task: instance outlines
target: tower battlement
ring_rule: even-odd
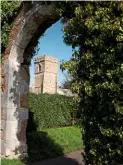
[[[36,63],[42,62],[40,61],[44,61],[44,57],[46,56],[37,56],[39,57],[35,57],[34,61],[34,65]]]
[[[45,60],[46,61],[50,61],[56,63],[58,63],[58,59],[53,57],[44,55],[45,56],[41,56],[35,57],[34,62],[34,63],[38,63]]]

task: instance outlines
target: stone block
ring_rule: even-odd
[[[19,120],[19,108],[8,108],[6,109],[7,115],[7,120],[10,121],[15,121]]]
[[[0,143],[0,149],[1,147],[0,151],[0,155],[5,155],[5,144],[4,140],[1,140]]]
[[[1,106],[3,109],[3,110],[7,108],[7,104],[5,98],[6,100],[6,94],[8,93],[5,92],[1,94]]]
[[[14,61],[21,63],[23,63],[23,58],[24,48],[21,47],[17,45],[17,42],[13,47],[9,57]]]
[[[12,130],[10,131],[11,130],[6,130],[6,136],[5,140],[9,141],[9,140],[14,142],[15,140],[16,142],[17,136],[17,132],[16,132]]]
[[[18,74],[19,66],[20,64],[16,61],[9,59],[5,61],[5,65],[6,79],[6,94],[4,96],[4,100],[3,102],[5,107],[8,108],[12,108],[16,107],[16,108],[18,107],[19,109],[19,81],[20,83],[19,78],[19,72]],[[6,100],[6,105],[5,103]]]
[[[5,148],[5,156],[10,156],[15,155],[15,149],[16,151],[19,147],[20,145],[20,141],[19,143],[18,139],[14,140],[6,140],[4,144]],[[17,152],[17,154],[18,154],[18,153]]]
[[[1,139],[4,140],[6,139],[6,121],[5,120],[1,120],[0,125],[1,123],[0,127],[1,129],[1,133],[0,136],[1,134]]]
[[[21,93],[25,94],[29,92],[29,84],[24,81],[25,80],[20,79],[19,90]]]
[[[21,66],[20,72],[20,76],[22,79],[23,80],[28,84],[29,84],[30,77],[29,74],[29,67],[27,66],[23,66],[22,68]],[[27,84],[27,86],[28,86],[28,85]]]
[[[6,108],[5,110],[2,106],[1,108],[0,119],[2,120],[6,120],[7,117],[6,113],[7,115],[6,110]]]
[[[21,130],[18,134],[18,137],[19,141],[24,141],[22,142],[26,141],[26,130],[27,124],[27,120],[23,120],[25,121],[21,121]]]
[[[28,109],[24,108],[20,108],[19,115],[19,120],[27,120],[28,118],[28,112],[29,114]]]
[[[19,149],[21,153],[23,153],[27,154],[27,146],[26,141],[22,141],[21,140]]]
[[[23,108],[28,108],[29,106],[29,98],[28,94],[21,94],[20,97],[20,107]]]
[[[16,143],[17,139],[17,134],[21,129],[21,125],[20,121],[16,120],[17,121],[6,121],[6,141],[13,141],[14,142],[15,141]]]

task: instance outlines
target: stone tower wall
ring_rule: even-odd
[[[35,93],[49,93],[53,94],[57,93],[57,82],[58,66],[58,60],[55,58],[47,56],[38,56],[40,57],[36,57],[34,62],[35,68]]]

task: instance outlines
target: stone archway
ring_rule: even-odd
[[[8,46],[6,49],[2,65],[2,102],[1,133],[1,155],[13,157],[17,157],[20,155],[22,156],[27,153],[26,138],[26,128],[28,117],[28,100],[29,82],[30,78],[29,71],[29,66],[31,58],[30,55],[31,46],[35,47],[34,46],[33,41],[37,42],[39,37],[43,34],[45,30],[60,19],[60,16],[55,13],[54,4],[49,5],[43,4],[40,2],[34,2],[32,3],[25,3],[25,4],[17,18],[14,23],[14,25],[11,31]]]

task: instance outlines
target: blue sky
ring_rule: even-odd
[[[39,40],[39,44],[38,46],[39,50],[37,55],[35,56],[46,55],[54,57],[57,57],[59,62],[58,69],[59,67],[58,74],[58,84],[60,85],[63,80],[64,80],[64,76],[61,70],[60,69],[60,61],[64,60],[65,61],[69,60],[72,54],[72,48],[71,46],[67,46],[63,41],[63,32],[61,31],[62,29],[62,25],[59,20],[58,22],[54,24],[45,32],[44,37],[43,37]],[[30,70],[30,84],[31,86],[34,82],[34,58],[33,58],[31,63]]]

